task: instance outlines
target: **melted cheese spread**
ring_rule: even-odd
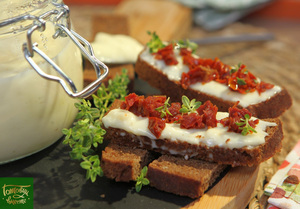
[[[257,91],[244,94],[232,91],[225,85],[214,81],[210,81],[210,82],[203,84],[200,82],[190,85],[190,88],[197,91],[223,99],[223,100],[235,102],[240,101],[239,105],[243,107],[247,107],[250,105],[257,104],[265,101],[269,99],[273,96],[281,91],[281,87],[275,86],[271,89],[267,90],[259,95]],[[176,81],[181,81],[181,74],[184,72],[188,72],[189,70],[187,66],[183,64],[181,56],[179,54],[179,50],[175,50],[175,53],[178,64],[169,66],[166,65],[163,60],[158,60],[148,51],[150,50],[145,50],[141,55],[141,59],[142,59],[152,65],[157,69],[167,76],[169,80]]]
[[[160,139],[167,139],[174,142],[187,142],[187,143],[200,145],[202,144],[207,146],[212,147],[217,145],[221,147],[233,149],[234,148],[239,148],[246,147],[251,148],[259,145],[265,143],[265,137],[269,134],[265,131],[268,126],[275,126],[278,124],[259,120],[259,122],[255,129],[258,132],[244,136],[238,133],[232,132],[228,132],[228,127],[224,127],[222,124],[218,123],[217,127],[213,128],[195,129],[181,129],[179,124],[172,123],[172,124],[167,123],[165,128],[162,132]],[[121,129],[129,133],[139,136],[145,136],[151,139],[156,139],[156,137],[149,131],[148,126],[148,117],[143,117],[137,116],[129,111],[121,109],[114,109],[109,112],[106,116],[102,118],[102,122],[106,128],[116,128]],[[217,112],[217,120],[228,117],[228,113],[224,112]]]

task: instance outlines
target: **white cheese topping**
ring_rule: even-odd
[[[258,124],[255,129],[258,133],[250,134],[244,136],[238,133],[232,132],[228,132],[228,127],[224,127],[222,124],[218,123],[218,126],[214,128],[196,129],[181,129],[179,124],[169,124],[167,123],[165,128],[161,134],[160,139],[168,139],[172,141],[186,142],[192,144],[203,144],[209,147],[217,145],[221,147],[233,149],[234,148],[241,148],[245,146],[249,148],[265,143],[265,137],[269,134],[265,131],[267,126],[276,126],[276,123],[272,123],[260,120]],[[126,110],[120,109],[114,109],[109,112],[106,116],[102,118],[102,122],[106,128],[115,128],[122,129],[129,133],[140,136],[146,136],[153,140],[157,138],[149,131],[148,126],[148,117],[140,117]],[[217,112],[217,120],[228,117],[228,113],[224,112]]]
[[[210,95],[220,98],[224,100],[235,102],[240,101],[239,105],[245,107],[265,101],[272,97],[274,95],[281,91],[281,87],[275,86],[271,89],[267,90],[259,95],[257,91],[244,94],[232,91],[226,85],[219,83],[215,81],[210,81],[210,82],[203,84],[200,82],[190,85],[190,88],[204,93]],[[167,76],[169,80],[176,81],[181,81],[181,74],[184,72],[188,72],[189,70],[187,66],[182,63],[182,58],[179,54],[178,50],[175,50],[175,53],[178,64],[169,66],[166,65],[163,60],[158,60],[148,51],[150,50],[145,50],[141,55],[141,59],[142,59],[152,65],[157,69]]]
[[[97,58],[105,63],[132,63],[136,62],[138,55],[142,50],[143,49],[143,45],[136,40],[129,36],[124,35],[120,34],[109,34],[101,32],[100,32],[96,34],[95,41],[91,43],[94,50],[95,55]]]

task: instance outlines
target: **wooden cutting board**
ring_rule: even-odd
[[[181,39],[188,33],[191,27],[192,23],[192,13],[191,9],[173,1],[165,0],[124,0],[115,8],[114,13],[118,15],[124,15],[128,17],[129,31],[130,36],[131,36],[139,41],[143,44],[146,44],[149,40],[149,36],[146,31],[155,31],[159,35],[162,40],[167,41]]]
[[[262,172],[259,166],[252,167],[237,167],[233,168],[212,188],[201,197],[185,207],[183,209],[197,209],[201,208],[210,209],[242,209],[246,207],[250,201],[257,186],[259,182],[262,177]]]

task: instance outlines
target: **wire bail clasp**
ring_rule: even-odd
[[[108,67],[103,63],[95,57],[91,44],[85,39],[71,29],[71,26],[69,14],[69,7],[63,4],[58,4],[51,2],[60,10],[52,10],[45,13],[38,17],[30,15],[25,15],[22,19],[30,20],[30,19],[34,20],[32,27],[28,28],[26,39],[27,37],[27,43],[25,42],[22,47],[25,58],[35,71],[42,77],[48,80],[51,80],[60,83],[60,84],[68,95],[74,98],[85,98],[89,96],[97,90],[100,86],[103,80],[107,75],[109,71]],[[90,61],[94,68],[96,73],[97,79],[91,83],[82,90],[79,93],[74,83],[61,69],[54,61],[41,50],[38,47],[38,43],[32,43],[32,33],[37,30],[44,31],[46,27],[46,23],[45,19],[49,19],[51,15],[56,15],[53,21],[56,28],[56,32],[51,36],[55,39],[59,36],[65,37],[69,37],[75,44],[80,50],[84,57]],[[36,63],[33,59],[34,54],[36,53],[46,61],[61,77],[50,75],[44,72]],[[59,21],[62,17],[66,17],[66,25],[59,23]]]

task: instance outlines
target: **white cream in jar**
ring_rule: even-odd
[[[15,33],[3,33],[0,29],[0,113],[1,117],[0,122],[0,163],[8,162],[29,155],[47,147],[57,141],[63,135],[61,129],[71,127],[77,113],[77,109],[73,106],[76,100],[68,96],[59,83],[47,80],[38,75],[34,69],[28,64],[24,57],[22,50],[22,45],[26,40],[26,30]],[[68,38],[59,37],[56,39],[52,39],[55,29],[52,23],[47,22],[45,32],[34,31],[32,41],[38,43],[38,47],[50,57],[74,82],[78,90],[81,90],[83,86],[83,79],[81,53],[76,45]],[[53,75],[57,75],[49,64],[43,61],[36,53],[33,58],[46,73]]]
[[[250,105],[256,104],[267,100],[282,90],[281,86],[275,86],[271,89],[267,90],[259,95],[257,91],[251,92],[246,94],[242,94],[237,92],[231,91],[226,85],[219,83],[215,81],[211,81],[204,84],[200,82],[190,85],[191,89],[205,93],[222,99],[228,101],[236,102],[239,101],[239,106],[246,107]],[[166,65],[163,60],[158,60],[150,53],[148,47],[141,55],[141,59],[142,59],[152,65],[158,70],[159,70],[168,77],[169,80],[176,81],[181,81],[181,76],[183,72],[188,72],[189,70],[187,66],[182,63],[182,58],[179,54],[179,50],[174,50],[178,64],[169,66]]]
[[[218,145],[220,147],[232,149],[245,147],[252,148],[261,144],[265,143],[265,137],[269,134],[265,131],[268,126],[276,126],[277,124],[260,120],[255,129],[258,132],[244,136],[239,133],[232,132],[228,132],[228,127],[224,127],[222,124],[218,123],[217,127],[213,128],[195,129],[181,129],[180,124],[172,123],[171,124],[167,123],[159,138],[162,139],[167,139],[173,141],[186,142],[190,144],[202,144],[211,147]],[[145,136],[151,139],[156,139],[156,137],[149,131],[148,126],[149,121],[147,117],[143,117],[137,116],[129,111],[121,109],[112,109],[106,116],[102,118],[102,122],[106,128],[116,128],[121,129],[129,133],[139,136]],[[228,113],[224,112],[217,112],[217,120],[228,117]],[[257,119],[253,117],[252,119]]]

